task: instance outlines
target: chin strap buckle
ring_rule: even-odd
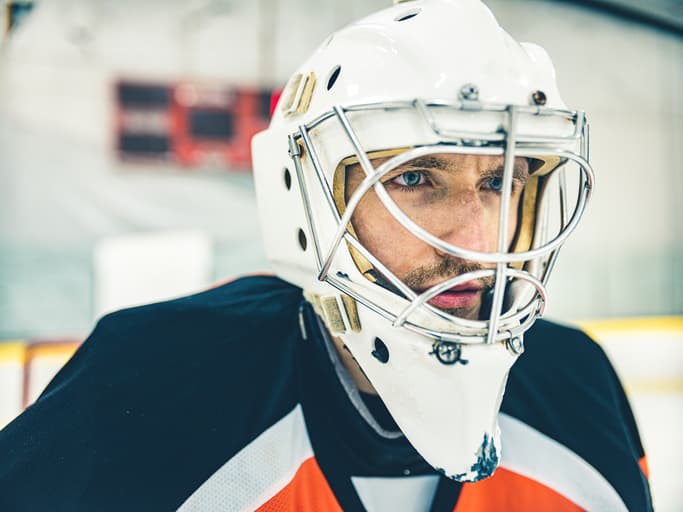
[[[445,365],[452,365],[458,363],[463,365],[467,365],[469,361],[462,358],[462,349],[461,345],[462,344],[444,341],[436,341],[433,345],[431,354],[435,355],[440,362]]]
[[[505,345],[508,351],[514,355],[521,355],[524,351],[524,344],[522,336],[514,336],[509,338],[505,341]]]

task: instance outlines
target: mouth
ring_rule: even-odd
[[[433,306],[442,309],[453,309],[466,308],[474,306],[479,302],[484,286],[476,282],[470,282],[449,289],[431,298],[428,303]],[[419,293],[424,293],[429,287],[419,290],[415,290]]]

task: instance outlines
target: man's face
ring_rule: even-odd
[[[496,252],[504,161],[502,156],[485,156],[443,153],[417,158],[390,171],[381,180],[389,194],[403,212],[426,231],[455,246],[481,252]],[[352,223],[360,242],[391,271],[416,292],[421,292],[441,282],[466,272],[495,266],[464,260],[445,254],[415,237],[388,212],[374,191],[370,190],[362,199],[352,217]],[[462,318],[475,319],[479,317],[484,293],[492,286],[493,278],[469,282],[440,294],[429,300],[430,304]],[[507,242],[508,248],[515,233],[519,200],[528,176],[528,164],[525,158],[517,158],[515,162],[508,226]],[[346,194],[347,201],[366,175],[359,164],[347,167]],[[371,160],[375,168],[387,159]]]

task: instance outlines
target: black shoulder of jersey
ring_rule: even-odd
[[[525,335],[525,351],[512,368],[502,406],[502,411],[519,419],[573,451],[599,471],[621,495],[631,510],[649,510],[649,487],[637,463],[644,455],[633,415],[620,382],[610,362],[602,348],[582,331],[539,319]]]
[[[300,337],[297,312],[302,299],[301,290],[272,276],[245,277],[199,294],[166,302],[128,309],[105,316],[72,358],[56,376],[37,402],[0,433],[0,510],[168,510],[177,508],[187,496],[235,453],[290,410],[297,400],[293,377],[297,363],[294,352]]]

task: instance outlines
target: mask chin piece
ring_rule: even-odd
[[[443,469],[439,468],[436,471],[447,477],[458,482],[476,482],[487,478],[493,474],[499,465],[499,461],[498,452],[495,445],[493,437],[485,433],[482,444],[477,453],[477,461],[471,466],[469,471],[452,475],[447,474]]]

